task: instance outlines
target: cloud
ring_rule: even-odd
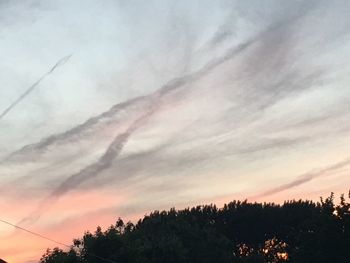
[[[115,116],[119,112],[127,109],[127,107],[133,104],[149,100],[154,94],[158,93],[162,95],[169,92],[173,89],[177,89],[180,85],[182,87],[200,78],[222,64],[231,59],[236,55],[255,44],[264,43],[279,32],[284,32],[286,27],[287,27],[294,21],[302,17],[302,13],[297,16],[288,17],[271,25],[265,30],[260,33],[256,36],[225,51],[223,55],[208,62],[202,68],[197,71],[184,76],[175,78],[171,80],[157,91],[151,94],[134,98],[128,101],[116,104],[109,110],[95,117],[91,118],[85,122],[65,132],[47,137],[41,140],[41,142],[25,146],[19,150],[12,153],[4,160],[8,161],[15,160],[17,156],[33,154],[37,151],[44,151],[48,146],[74,140],[84,136],[89,130],[102,123],[107,122]],[[279,83],[272,85],[271,90],[271,95],[273,93],[276,101],[279,93],[274,90],[277,88],[283,87],[282,91],[286,93],[286,86],[283,84],[289,82],[296,76],[291,75],[287,75],[286,79]],[[270,101],[264,103],[271,106],[273,97],[269,96],[267,91],[262,88],[254,90],[258,94],[254,94],[254,98],[263,95],[270,98]],[[303,81],[305,84],[300,87],[304,87],[310,84],[306,81],[309,77],[311,81],[317,77],[312,75],[306,77]],[[259,59],[262,55],[254,52],[252,56]],[[265,43],[270,49],[271,43]],[[261,53],[266,53],[266,50],[262,50]],[[279,59],[274,56],[274,60],[281,60]],[[296,88],[294,84],[293,89]]]
[[[350,159],[345,160],[327,167],[322,169],[315,172],[311,172],[298,176],[297,178],[290,182],[276,187],[266,191],[258,195],[251,197],[247,199],[259,199],[285,191],[289,191],[288,190],[309,182],[320,177],[325,176],[331,175],[332,173],[336,172],[340,169],[346,167],[350,165]]]
[[[26,155],[30,153],[31,157],[38,151],[43,151],[49,146],[70,142],[74,142],[86,133],[90,133],[94,126],[106,122],[110,122],[115,115],[121,111],[129,112],[129,108],[141,102],[151,106],[154,110],[148,111],[139,106],[136,112],[136,116],[142,114],[136,120],[131,122],[125,132],[119,133],[109,145],[102,156],[92,163],[83,168],[78,172],[67,177],[43,202],[45,209],[39,208],[40,212],[46,209],[46,204],[58,198],[87,180],[96,177],[103,171],[110,168],[115,160],[119,155],[132,134],[141,127],[140,121],[144,121],[158,111],[160,100],[181,88],[188,94],[191,83],[196,82],[216,69],[221,65],[238,55],[243,56],[243,61],[248,61],[249,75],[257,74],[251,81],[253,90],[246,92],[247,97],[243,98],[243,105],[255,101],[252,110],[256,112],[269,107],[288,95],[311,87],[313,81],[319,77],[319,73],[314,74],[309,72],[304,74],[297,70],[289,70],[287,63],[288,55],[281,50],[272,55],[271,46],[279,47],[287,43],[292,44],[289,30],[292,24],[298,21],[306,12],[294,16],[290,16],[271,25],[266,30],[249,40],[225,51],[224,55],[213,59],[201,69],[193,73],[176,78],[170,81],[158,90],[148,95],[142,96],[113,106],[109,111],[105,112],[66,132],[51,136],[36,144],[27,146],[11,155],[7,160],[15,160],[18,155]],[[184,167],[198,160],[213,160],[217,157],[224,156],[249,154],[275,148],[280,148],[300,142],[300,138],[292,139],[278,139],[267,141],[251,146],[239,146],[233,153],[205,154],[201,157],[197,154],[188,155],[184,158],[177,157],[176,163],[180,163]],[[256,81],[261,80],[261,74],[269,74],[279,69],[282,76],[277,78],[276,83],[269,82],[267,86],[262,85],[258,89]],[[257,57],[264,60],[264,67],[258,63],[251,64]],[[279,41],[276,45],[276,35]],[[285,66],[288,70],[282,70]]]
[[[33,219],[38,219],[43,210],[47,209],[48,205],[70,190],[76,187],[86,180],[90,179],[92,177],[96,177],[102,171],[109,168],[113,162],[118,156],[134,131],[138,129],[154,112],[158,110],[162,97],[191,82],[210,72],[214,68],[246,48],[250,44],[243,44],[229,52],[229,54],[217,60],[215,60],[209,63],[201,70],[193,74],[179,78],[173,80],[154,93],[145,98],[151,102],[151,109],[147,110],[145,114],[138,118],[130,125],[126,131],[116,136],[103,155],[99,159],[98,161],[86,167],[79,172],[70,176],[57,188],[44,201],[39,207],[38,211],[35,211],[34,214],[20,221],[19,224],[22,224],[27,221]],[[76,131],[80,131],[80,129],[75,129],[74,132],[70,131],[71,134],[75,135]],[[97,123],[100,118],[95,118],[93,123]],[[48,141],[40,146],[46,146]],[[61,136],[57,137],[65,139],[65,136]]]
[[[107,0],[102,3],[94,1],[78,2],[36,2],[35,7],[12,9],[19,22],[7,18],[5,29],[0,32],[2,38],[0,51],[6,59],[0,62],[1,73],[0,104],[5,105],[19,96],[23,83],[32,82],[56,55],[74,51],[74,59],[62,75],[55,71],[55,78],[44,81],[51,89],[37,89],[0,123],[0,154],[6,156],[0,165],[2,200],[0,205],[8,218],[14,222],[28,215],[25,225],[40,228],[44,224],[45,230],[58,234],[56,222],[62,222],[61,228],[71,219],[102,214],[104,223],[119,215],[140,215],[155,209],[209,202],[220,196],[246,197],[253,193],[271,194],[275,191],[301,198],[307,196],[306,183],[311,181],[320,195],[331,188],[325,185],[323,177],[336,173],[339,181],[332,191],[341,191],[339,185],[349,183],[346,177],[337,169],[326,171],[314,169],[321,163],[330,164],[349,155],[349,88],[349,19],[346,14],[350,6],[344,2],[304,1],[281,3],[277,1],[212,1],[170,3],[172,1],[137,3],[127,1],[123,3]],[[128,193],[122,204],[87,196],[85,204],[76,209],[76,205],[86,199],[75,200],[75,194],[92,192],[102,196],[107,192],[113,196]],[[91,222],[83,222],[81,227],[99,225],[95,216]],[[7,209],[9,204],[16,204],[16,211]],[[26,46],[19,45],[21,39],[26,39]],[[69,241],[73,235],[71,231],[65,238]],[[98,23],[90,17],[101,17]],[[86,205],[92,200],[92,209]]]

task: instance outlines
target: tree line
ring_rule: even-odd
[[[350,204],[342,194],[339,202],[335,203],[333,192],[330,196],[317,202],[300,200],[286,201],[282,204],[266,203],[251,203],[247,201],[232,201],[219,209],[214,205],[207,205],[179,210],[173,208],[168,211],[155,211],[141,219],[137,223],[125,222],[120,218],[104,232],[99,226],[95,232],[86,232],[82,238],[75,239],[69,251],[64,251],[58,248],[48,249],[41,259],[39,263],[101,263],[105,262],[130,263],[259,263],[267,262],[272,263],[292,262],[309,263],[350,262]]]

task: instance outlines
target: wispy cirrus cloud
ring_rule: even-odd
[[[28,215],[36,220],[24,220],[24,225],[55,232],[62,224],[96,213],[105,213],[107,222],[114,215],[134,216],[155,209],[199,203],[220,198],[247,197],[262,193],[261,198],[273,198],[293,192],[296,198],[307,196],[307,188],[317,189],[319,194],[328,192],[330,186],[324,183],[325,178],[335,178],[347,186],[348,181],[341,171],[348,168],[345,164],[340,169],[332,167],[349,155],[349,81],[348,51],[350,18],[346,15],[350,7],[346,2],[304,1],[283,3],[272,1],[229,1],[190,3],[151,2],[143,3],[104,1],[86,1],[83,5],[70,2],[50,2],[34,1],[25,8],[19,3],[2,5],[21,18],[16,22],[7,17],[3,28],[0,52],[5,59],[0,63],[1,85],[0,92],[0,107],[3,108],[20,96],[23,83],[31,82],[46,69],[46,65],[61,55],[74,50],[74,59],[65,65],[65,72],[58,71],[44,82],[45,87],[37,89],[0,123],[1,187],[4,203],[24,203],[6,217],[15,222]],[[83,201],[76,196],[91,191],[101,195],[101,203],[94,196],[86,196],[86,202],[93,200],[94,212],[83,205],[74,215],[69,213],[69,199],[73,205]],[[118,197],[128,193],[122,205],[118,202],[105,202],[102,197],[106,194]],[[92,16],[102,17],[98,24],[91,20]],[[340,184],[334,184],[334,191],[342,191]],[[19,45],[22,38],[26,39],[27,46]]]

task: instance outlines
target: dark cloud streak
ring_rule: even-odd
[[[338,163],[337,163],[325,168],[315,172],[310,172],[297,177],[296,179],[291,182],[284,184],[266,191],[258,195],[250,197],[249,199],[253,199],[262,198],[282,192],[296,187],[318,178],[322,176],[326,176],[328,174],[332,172],[336,172],[336,171],[349,165],[350,165],[350,159],[347,159],[343,161]]]
[[[141,124],[154,114],[160,105],[163,97],[183,86],[199,78],[207,73],[233,56],[239,53],[251,45],[255,41],[249,41],[246,43],[242,44],[231,50],[224,56],[209,63],[202,69],[195,73],[178,78],[171,81],[155,92],[150,95],[141,98],[154,102],[152,109],[148,111],[131,124],[127,130],[124,133],[117,135],[100,159],[96,162],[86,167],[79,172],[70,176],[62,183],[46,198],[43,201],[35,212],[20,221],[19,224],[32,220],[36,221],[40,216],[52,203],[70,190],[76,187],[85,181],[94,177],[98,176],[99,173],[109,168],[121,152],[124,146],[134,131],[141,127]],[[100,118],[94,118],[94,123],[98,122]]]
[[[97,173],[109,167],[114,159],[118,156],[131,135],[139,128],[143,125],[140,124],[143,123],[157,111],[161,103],[162,98],[172,92],[198,79],[207,74],[221,64],[243,51],[254,43],[260,39],[258,38],[246,42],[230,50],[222,58],[215,59],[200,70],[198,72],[181,77],[173,80],[154,93],[144,98],[153,102],[152,109],[140,117],[128,127],[125,133],[118,135],[110,145],[104,155],[95,163],[82,170],[83,172],[78,175],[74,175],[68,178],[69,179],[63,183],[66,185],[70,185],[69,180],[71,178],[78,178],[78,181],[84,181],[90,177],[83,174],[90,174],[91,172],[85,172],[91,170],[93,174],[97,175]],[[74,188],[75,183],[73,183],[71,188]],[[52,193],[55,197],[56,190]],[[56,193],[60,196],[60,190]],[[119,149],[116,151],[113,149]],[[63,194],[66,191],[62,191]]]
[[[71,175],[66,179],[47,197],[41,203],[36,211],[35,211],[29,216],[21,220],[18,224],[22,224],[28,221],[37,220],[40,216],[42,212],[49,208],[49,206],[63,195],[72,189],[78,186],[85,181],[91,179],[96,176],[101,172],[109,168],[112,164],[114,160],[118,157],[129,138],[136,129],[138,129],[147,118],[151,116],[154,110],[152,109],[134,121],[126,130],[126,131],[116,136],[114,140],[110,144],[104,154],[94,163],[84,168],[77,173]]]
[[[136,98],[130,101],[115,105],[111,110],[89,120],[83,124],[76,127],[64,133],[46,139],[37,145],[32,145],[34,150],[44,148],[50,144],[67,139],[68,137],[77,135],[83,130],[88,128],[97,123],[103,118],[113,116],[115,112],[135,102],[140,100],[148,102],[152,105],[151,109],[146,111],[129,126],[126,131],[116,136],[103,155],[94,163],[85,167],[77,173],[70,176],[65,180],[46,198],[40,204],[37,210],[31,215],[23,220],[25,221],[40,217],[43,212],[51,206],[54,201],[58,199],[69,191],[75,188],[84,182],[97,176],[101,172],[111,167],[114,161],[119,155],[132,134],[138,129],[157,111],[162,103],[162,99],[167,95],[184,87],[196,80],[208,74],[218,66],[222,64],[245,51],[254,44],[273,34],[275,30],[278,30],[299,17],[294,17],[273,25],[266,30],[255,37],[245,42],[227,50],[223,56],[213,59],[198,71],[172,80],[155,92],[149,95]],[[29,149],[26,146],[23,150]]]
[[[82,133],[90,130],[93,126],[98,124],[101,120],[111,118],[118,112],[126,109],[136,103],[146,101],[157,93],[164,94],[169,92],[173,89],[177,89],[179,86],[183,86],[199,78],[212,70],[219,65],[225,62],[254,44],[262,40],[270,37],[276,30],[280,30],[285,26],[298,19],[307,13],[311,8],[308,4],[300,14],[287,17],[283,20],[276,22],[259,34],[251,39],[238,45],[226,50],[225,54],[220,57],[216,58],[209,62],[201,69],[196,72],[176,78],[170,81],[158,90],[151,94],[134,98],[130,100],[115,105],[107,111],[97,116],[90,118],[85,122],[65,132],[47,137],[37,143],[24,146],[20,149],[12,153],[2,161],[7,161],[16,160],[16,157],[23,155],[30,154],[39,151],[44,151],[49,146],[57,143],[61,143],[67,140],[71,141],[77,136],[82,136]]]

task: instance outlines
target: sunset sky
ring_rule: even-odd
[[[198,204],[213,203],[220,205],[234,199],[281,202],[286,199],[299,198],[317,200],[333,191],[338,195],[350,189],[350,1],[307,0],[303,1],[255,0],[190,1],[64,0],[0,0],[0,218],[65,243],[100,225],[105,228],[121,217],[126,220],[135,220],[155,209],[182,208]],[[0,257],[12,263],[36,263],[46,249],[58,245],[0,223]]]

